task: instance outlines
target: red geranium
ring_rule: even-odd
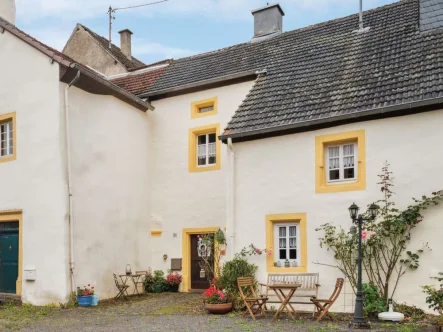
[[[226,295],[223,291],[219,290],[214,286],[211,286],[207,289],[206,289],[202,296],[205,302],[209,304],[223,304],[228,302],[227,296]]]

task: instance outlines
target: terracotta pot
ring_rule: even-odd
[[[208,313],[215,314],[224,314],[229,313],[232,309],[233,306],[232,303],[220,304],[210,304],[206,303],[205,305],[205,309],[206,309]]]

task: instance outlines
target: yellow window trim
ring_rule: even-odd
[[[316,193],[327,193],[366,190],[366,153],[365,130],[357,130],[348,132],[324,135],[316,137],[316,166]],[[326,172],[325,168],[326,164],[325,155],[325,146],[331,144],[342,144],[357,140],[358,160],[357,181],[349,183],[328,184],[326,178]]]
[[[220,227],[207,227],[203,228],[187,228],[183,229],[182,234],[182,292],[189,292],[191,285],[191,235],[215,234]],[[215,271],[218,271],[218,266],[215,266]],[[216,246],[215,251],[219,250]],[[217,260],[214,264],[218,264]]]
[[[5,222],[18,221],[19,225],[19,245],[18,256],[19,254],[18,261],[18,277],[16,283],[16,294],[21,296],[22,290],[22,281],[23,259],[23,227],[22,214],[22,210],[9,210],[5,211],[0,211],[0,222]]]
[[[197,101],[191,103],[191,119],[199,118],[207,116],[209,116],[217,114],[218,110],[218,97],[214,97],[208,99]],[[211,111],[210,111],[202,113],[199,112],[199,109],[205,107],[209,107],[212,106],[215,108]]]
[[[210,125],[194,128],[189,129],[189,172],[201,172],[217,170],[221,169],[221,147],[220,140],[217,138],[220,134],[220,126],[221,125],[217,124]],[[197,136],[216,132],[216,165],[197,167]]]
[[[266,249],[272,249],[273,253],[272,255],[267,255],[266,261],[267,269],[267,273],[284,273],[307,272],[307,240],[306,217],[306,213],[294,213],[290,214],[272,214],[266,216]],[[291,223],[298,222],[300,226],[300,230],[301,262],[300,266],[296,267],[274,267],[274,224],[287,223]]]
[[[156,237],[160,237],[162,235],[162,231],[160,230],[152,230],[151,232],[151,236]]]
[[[13,113],[4,114],[0,114],[0,123],[6,122],[12,120],[13,132],[13,154],[9,156],[4,157],[0,157],[0,163],[8,162],[11,161],[16,160],[17,148],[17,140],[16,119],[16,112],[11,112]]]

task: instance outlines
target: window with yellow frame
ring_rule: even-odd
[[[213,97],[208,99],[198,101],[191,103],[191,119],[193,119],[208,116],[217,114],[218,110],[218,99],[217,97]]]
[[[306,213],[297,213],[295,214],[278,214],[266,216],[266,239],[267,249],[272,250],[272,254],[267,255],[267,273],[307,272],[307,242]]]
[[[221,162],[220,158],[221,154],[220,152],[221,146],[218,137],[220,134],[220,124],[215,124],[189,129],[189,172],[200,172],[218,170],[220,169]]]
[[[0,114],[0,163],[11,161],[16,159],[16,113],[14,112],[12,113],[4,114]]]
[[[324,135],[316,137],[315,147],[316,151],[316,193],[326,193],[350,191],[366,190],[366,155],[365,130],[359,130],[348,132]]]

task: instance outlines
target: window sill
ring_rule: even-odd
[[[307,268],[306,266],[290,267],[278,267],[267,265],[267,272],[270,273],[270,272],[277,273],[298,273],[307,272]]]
[[[316,187],[316,193],[333,193],[337,192],[356,191],[365,190],[366,188],[366,184],[361,181],[356,181],[358,182],[346,183],[348,182],[332,183],[321,186]]]
[[[203,167],[190,167],[189,171],[192,172],[202,172],[211,171],[220,170],[220,164],[217,164],[215,165]]]
[[[2,157],[0,157],[0,164],[3,163],[12,161],[16,160],[16,157],[14,153],[13,155]]]

